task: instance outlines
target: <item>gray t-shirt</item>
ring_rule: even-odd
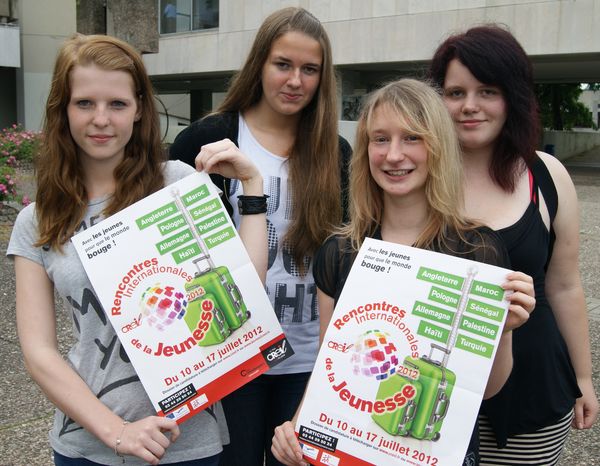
[[[156,414],[126,353],[103,310],[71,242],[67,241],[64,245],[62,253],[43,247],[33,247],[38,235],[35,202],[20,212],[14,226],[6,256],[22,256],[43,266],[73,319],[73,333],[76,341],[68,352],[67,359],[70,364],[102,402],[123,419],[133,421]],[[229,440],[221,405],[217,403],[180,425],[181,435],[175,443],[170,446],[161,462],[170,463],[190,460],[216,455]],[[57,409],[50,435],[50,442],[53,449],[65,456],[77,458],[81,457],[106,465],[120,465],[122,460],[115,455],[113,448],[108,447]],[[78,232],[103,220],[102,212],[109,197],[91,200]],[[164,166],[165,183],[170,184],[192,173],[194,169],[180,161],[168,161]],[[145,464],[141,460],[127,456],[127,464]]]

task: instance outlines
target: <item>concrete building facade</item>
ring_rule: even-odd
[[[595,82],[600,80],[600,0],[339,0],[335,1],[311,0],[288,1],[220,0],[218,10],[218,27],[209,30],[162,34],[159,41],[159,53],[144,56],[147,66],[168,112],[180,122],[197,118],[212,108],[225,90],[232,73],[242,65],[257,29],[265,17],[274,10],[288,5],[301,6],[309,10],[323,22],[332,42],[334,63],[339,74],[340,112],[342,119],[354,119],[359,98],[385,81],[405,75],[422,76],[435,47],[449,34],[476,24],[495,22],[508,26],[532,58],[536,82]],[[191,0],[177,0],[184,4]]]
[[[62,40],[77,30],[86,33],[108,33],[129,41],[144,53],[144,59],[160,98],[163,128],[168,140],[184,125],[213,109],[223,96],[232,75],[243,63],[258,27],[266,16],[275,10],[287,6],[300,6],[309,10],[323,22],[332,42],[334,63],[339,77],[339,112],[342,120],[354,120],[361,96],[388,80],[402,76],[422,76],[435,47],[449,34],[476,24],[495,22],[504,24],[514,33],[532,59],[536,82],[600,82],[600,0],[237,0],[54,0],[47,2],[32,0],[0,0],[0,85],[0,109],[0,115],[6,115],[10,122],[18,121],[30,129],[39,129],[56,51]],[[15,21],[19,26],[1,26]],[[3,17],[3,10],[15,17]]]

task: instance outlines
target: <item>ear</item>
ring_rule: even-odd
[[[142,115],[142,102],[141,97],[138,97],[137,102],[137,110],[135,116],[134,121],[137,122],[141,119]]]

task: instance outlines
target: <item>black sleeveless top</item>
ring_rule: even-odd
[[[536,297],[536,307],[525,324],[513,332],[513,346],[514,366],[508,381],[497,395],[483,402],[482,410],[488,417],[493,427],[499,448],[506,444],[506,438],[515,434],[530,433],[556,423],[573,409],[575,399],[581,396],[565,342],[560,332],[552,310],[545,294],[545,271],[551,256],[555,232],[547,230],[539,211],[538,186],[542,191],[552,221],[556,213],[558,199],[551,177],[542,160],[538,158],[531,170],[531,201],[522,217],[513,225],[497,231],[504,241],[511,259],[512,269],[524,272],[533,277]]]

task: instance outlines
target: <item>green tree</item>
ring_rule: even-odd
[[[559,130],[571,130],[574,126],[596,128],[591,114],[588,108],[582,103],[578,101],[582,91],[581,87],[579,83],[544,83],[542,84],[536,84],[536,92],[540,108],[542,124],[544,128]]]

